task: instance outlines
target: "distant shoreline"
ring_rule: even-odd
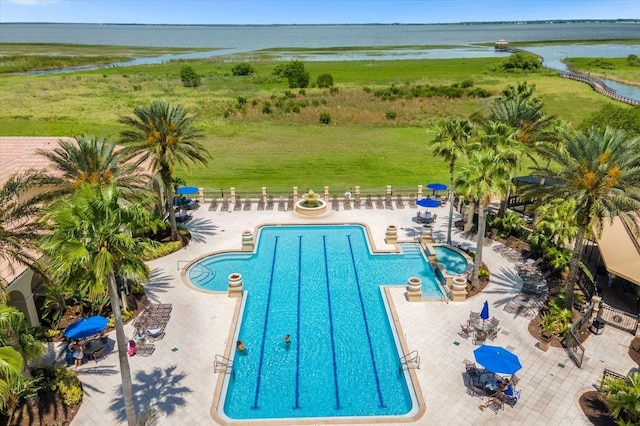
[[[134,26],[171,26],[194,27],[299,27],[322,26],[450,26],[461,25],[465,26],[486,25],[530,25],[543,24],[547,25],[552,24],[591,24],[604,23],[640,24],[640,18],[636,19],[619,19],[599,20],[595,19],[557,20],[510,21],[479,21],[475,22],[471,21],[442,23],[328,23],[306,24],[156,24],[134,23],[112,23],[106,22],[102,23],[92,22],[0,22],[1,25],[93,25]]]

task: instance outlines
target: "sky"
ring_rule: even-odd
[[[285,24],[439,23],[573,19],[640,19],[640,0],[394,0],[179,0],[0,0],[0,22],[128,23],[151,24]]]

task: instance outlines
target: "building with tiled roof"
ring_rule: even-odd
[[[47,158],[38,154],[38,150],[51,150],[58,147],[60,141],[72,141],[76,139],[65,137],[0,137],[0,186],[5,184],[11,176],[32,171],[39,171],[51,174],[55,172]],[[37,307],[41,298],[37,294],[42,279],[33,270],[21,264],[0,259],[0,275],[7,283],[7,292],[9,299],[9,303],[23,312],[32,325],[39,325],[40,319]],[[149,181],[147,187],[157,193],[160,200],[162,200],[162,183],[157,175]],[[33,192],[29,192],[25,197],[29,197],[48,188],[33,188]],[[150,163],[143,163],[142,167],[148,169]],[[165,205],[162,201],[158,201],[158,207]]]

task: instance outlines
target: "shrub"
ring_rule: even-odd
[[[284,69],[281,71],[283,76],[287,78],[289,83],[289,88],[303,88],[308,87],[310,80],[309,73],[305,69],[304,63],[300,61],[292,61],[284,66]]]
[[[329,93],[332,94],[337,94],[339,92],[339,88],[335,86],[333,86],[329,88]]]
[[[563,338],[568,332],[572,318],[572,313],[570,310],[560,307],[564,306],[564,302],[559,299],[549,302],[548,312],[541,314],[541,326],[543,331],[551,334],[559,339]]]
[[[468,91],[467,94],[469,97],[486,98],[491,97],[491,92],[483,88],[477,87]]]
[[[331,121],[331,117],[329,113],[327,112],[321,112],[319,116],[319,119],[320,123],[328,125]]]
[[[63,404],[67,406],[78,404],[82,399],[83,392],[80,381],[75,372],[64,367],[56,368],[57,383],[56,387],[62,399]]]
[[[394,111],[387,111],[385,114],[386,119],[389,120],[395,120],[397,117],[397,113]]]
[[[461,88],[469,88],[473,87],[474,83],[472,80],[468,79],[463,81],[462,81],[460,85]]]
[[[142,85],[133,85],[133,90],[136,91],[141,91],[142,89]]]
[[[501,67],[504,71],[512,71],[516,70],[531,71],[536,71],[542,68],[542,65],[539,59],[536,55],[529,53],[522,52],[518,52],[509,56],[509,57],[502,62]]]
[[[318,88],[328,88],[333,86],[334,85],[334,81],[332,75],[327,73],[323,73],[325,74],[321,74],[317,77],[316,84]]]
[[[164,243],[145,251],[143,255],[143,260],[146,261],[153,260],[167,255],[179,250],[181,247],[181,241],[172,241],[170,242]]]
[[[266,101],[263,104],[262,113],[265,114],[270,114],[273,112],[272,107],[270,102]]]
[[[299,92],[298,93],[303,96],[307,93],[306,92],[305,89],[299,89]]]
[[[121,315],[123,323],[125,323],[130,320],[133,316],[133,311],[125,310],[126,309],[121,309]],[[115,319],[113,314],[111,314],[108,319],[108,323],[106,327],[111,328],[115,327]]]
[[[239,63],[232,67],[232,74],[235,76],[245,76],[253,74],[255,71],[251,64],[246,62],[242,62],[244,63]]]
[[[196,72],[194,68],[189,65],[185,65],[181,67],[181,80],[184,87],[198,87],[201,83],[201,77]]]
[[[637,55],[633,54],[630,54],[627,59],[627,65],[634,67],[640,66],[640,59]]]

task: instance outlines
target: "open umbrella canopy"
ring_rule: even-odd
[[[72,339],[77,339],[92,336],[106,329],[108,323],[107,319],[101,316],[93,316],[91,317],[83,318],[67,326],[64,333],[65,337]]]
[[[194,194],[199,192],[199,191],[198,187],[190,186],[184,186],[186,187],[181,187],[177,189],[176,193],[179,195]]]
[[[485,320],[489,318],[489,308],[488,301],[485,301],[483,305],[483,307],[481,311],[480,316],[483,320]]]
[[[474,356],[477,362],[491,372],[505,374],[513,374],[522,368],[522,366],[517,356],[503,347],[486,345],[484,345],[474,350]]]
[[[438,207],[440,206],[440,202],[434,199],[427,198],[423,198],[423,199],[417,201],[416,204],[422,207],[431,208]]]
[[[431,183],[427,185],[427,188],[432,190],[435,191],[443,191],[448,189],[448,186],[444,184],[440,183]]]

